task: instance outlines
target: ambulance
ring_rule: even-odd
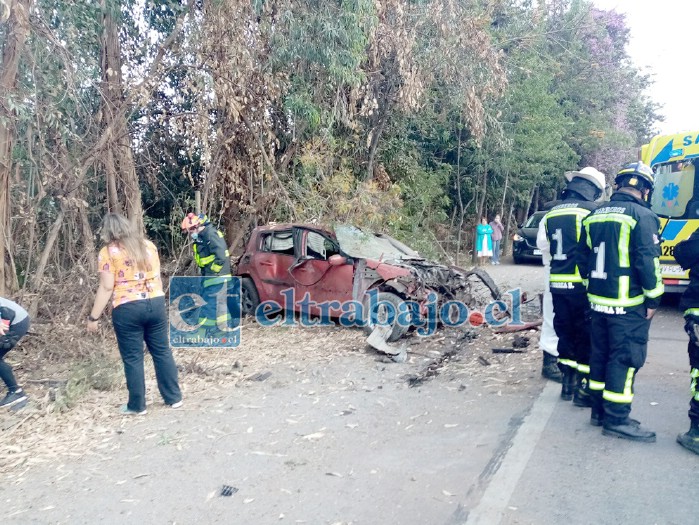
[[[666,293],[679,293],[685,290],[689,282],[688,274],[676,263],[673,254],[676,245],[690,236],[699,226],[699,177],[697,173],[699,164],[699,130],[671,135],[660,135],[653,137],[649,143],[641,147],[640,156],[641,160],[655,171],[655,187],[651,202],[651,208],[659,216],[661,224],[661,249],[660,266]]]

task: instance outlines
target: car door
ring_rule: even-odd
[[[254,269],[256,286],[261,299],[275,301],[282,306],[284,305],[284,297],[281,292],[296,285],[288,269],[297,261],[297,248],[294,243],[293,229],[286,230],[272,230],[261,233],[257,248],[252,256],[250,266]]]
[[[308,293],[310,300],[316,303],[327,303],[334,301],[341,303],[352,300],[352,292],[354,272],[354,266],[347,257],[342,264],[331,264],[329,260],[333,255],[343,256],[336,240],[325,232],[308,228],[294,227],[294,241],[301,247],[299,259],[290,272],[293,279],[296,292],[296,302],[302,300],[304,294]],[[331,316],[340,316],[341,309],[337,307],[327,310]],[[316,307],[310,310],[312,314],[317,315],[321,314],[321,309]]]

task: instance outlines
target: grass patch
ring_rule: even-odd
[[[62,411],[71,409],[87,394],[92,390],[103,391],[110,391],[120,387],[123,381],[123,374],[121,362],[105,356],[92,356],[78,363],[73,369],[69,378],[63,386],[56,391],[55,400],[57,410]]]

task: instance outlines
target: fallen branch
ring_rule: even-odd
[[[497,334],[510,333],[528,330],[536,328],[542,325],[543,321],[540,319],[535,321],[529,322],[519,325],[507,325],[501,328],[493,330],[493,333]]]

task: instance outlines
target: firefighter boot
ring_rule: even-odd
[[[635,441],[644,442],[656,442],[656,433],[641,427],[639,422],[629,418],[625,418],[627,419],[617,424],[604,420],[602,434]]]
[[[590,423],[592,426],[599,427],[603,425],[604,413],[603,409],[599,409],[592,404],[592,408],[591,412]]]
[[[602,391],[597,390],[595,391],[590,391],[591,411],[590,424],[593,426],[599,427],[603,425],[604,417],[605,414],[602,395]]]
[[[576,384],[576,375],[577,371],[569,366],[563,365],[561,399],[567,401],[571,400],[573,398],[573,394]]]
[[[677,441],[680,445],[694,453],[699,455],[699,421],[691,421],[691,425],[690,429],[687,433],[681,434],[677,436]]]
[[[545,351],[543,351],[543,361],[541,373],[542,377],[557,382],[562,383],[562,374],[557,362],[558,358]]]
[[[573,395],[573,404],[578,407],[588,408],[592,406],[591,396],[590,395],[588,381],[589,383],[589,375],[577,371],[576,380],[576,386]]]

